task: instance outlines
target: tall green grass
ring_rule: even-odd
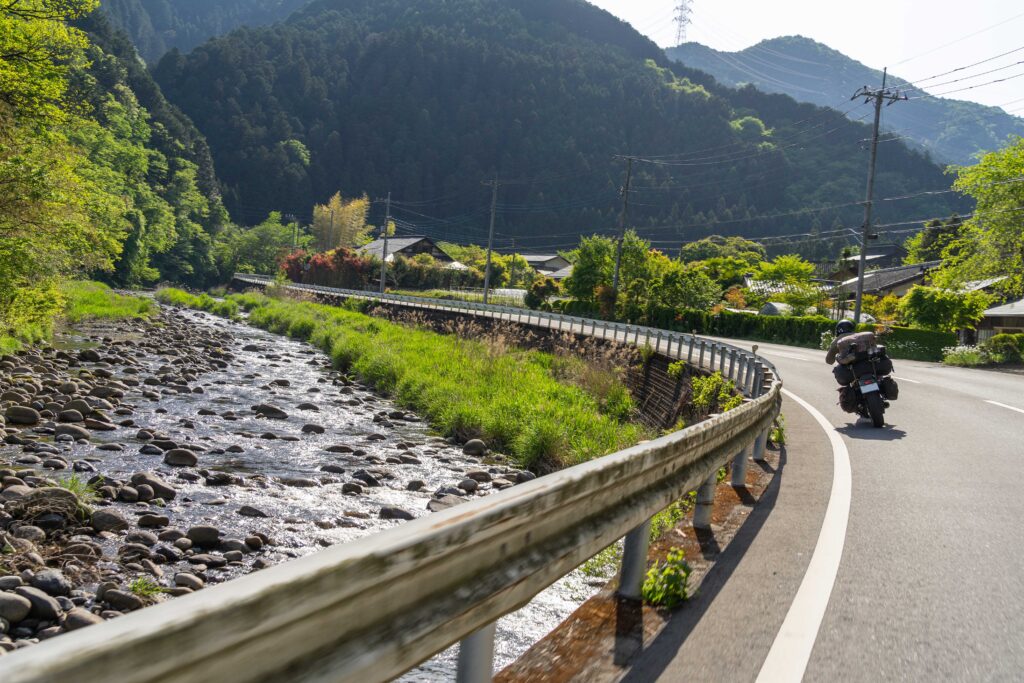
[[[237,319],[240,310],[239,305],[231,300],[221,300],[215,299],[207,294],[193,295],[183,290],[172,288],[166,288],[158,291],[155,296],[158,302],[165,304],[201,310],[232,319]]]
[[[327,352],[338,369],[351,373],[394,398],[397,403],[426,417],[439,432],[463,440],[481,437],[493,450],[509,454],[521,466],[544,472],[595,458],[634,444],[649,436],[643,426],[617,419],[622,413],[621,406],[614,406],[611,414],[603,412],[601,402],[579,387],[561,383],[552,376],[553,359],[549,354],[432,332],[371,317],[356,311],[310,303],[276,300],[256,293],[229,297],[250,312],[249,322],[257,327],[307,341]],[[176,294],[174,301],[190,301]]]
[[[72,281],[63,284],[60,288],[65,300],[64,318],[73,323],[89,319],[120,319],[149,317],[157,308],[151,299],[135,296],[117,294],[106,285],[97,282],[79,281]]]
[[[104,284],[87,281],[67,281],[58,283],[52,282],[22,291],[14,313],[9,312],[6,320],[0,320],[0,354],[12,353],[31,345],[50,340],[53,335],[55,320],[62,319],[74,323],[92,319],[104,319],[147,318],[157,309],[150,299],[127,295],[119,295]]]

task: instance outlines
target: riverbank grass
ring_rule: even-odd
[[[18,316],[13,320],[4,321],[6,325],[0,331],[0,354],[14,353],[27,346],[51,340],[56,322],[61,319],[73,323],[94,319],[104,319],[147,318],[157,310],[154,302],[147,298],[118,294],[102,283],[86,281],[69,281],[63,283],[31,290],[29,296],[23,295],[18,307]]]
[[[378,319],[354,310],[296,301],[273,299],[257,293],[228,297],[249,311],[249,323],[263,329],[310,342],[330,355],[336,368],[353,374],[391,397],[399,404],[422,415],[441,433],[463,441],[481,437],[492,450],[510,455],[520,465],[541,473],[582,462],[625,448],[651,436],[645,426],[626,420],[621,400],[609,406],[580,387],[557,381],[554,375],[561,368],[552,354],[515,348],[507,344],[491,343],[485,338],[468,339]],[[159,299],[198,308],[200,299],[179,291],[158,294]]]

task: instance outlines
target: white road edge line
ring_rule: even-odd
[[[916,384],[920,384],[923,382],[916,380],[914,380],[903,377],[901,377],[893,375],[892,377],[895,379],[899,381],[903,381],[912,383]]]
[[[784,388],[783,393],[806,409],[825,431],[832,447],[833,461],[833,478],[830,496],[816,546],[800,586],[757,677],[758,683],[797,682],[802,680],[828,605],[843,553],[851,500],[852,479],[849,455],[846,445],[831,423],[814,406]]]
[[[990,400],[986,400],[985,402],[990,404],[1014,411],[1021,413],[1024,413],[1024,409],[1019,408],[998,402]]]

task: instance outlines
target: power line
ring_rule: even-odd
[[[966,76],[952,80],[926,86],[932,88],[936,88],[976,78],[985,75],[998,72],[1019,65],[1024,64],[1024,59],[1010,64],[986,71]],[[907,88],[908,91],[915,90],[925,92],[922,87],[915,85]]]
[[[1015,20],[1024,17],[1024,11],[1007,19],[957,39],[915,55],[894,64],[893,66],[898,66],[915,60],[919,58],[933,53],[998,27]]]
[[[934,94],[926,94],[908,98],[913,100],[929,98],[938,98],[947,95],[974,89],[998,83],[1009,81],[1024,76],[1024,72],[1023,72],[1006,77],[971,86],[956,89]]]
[[[968,69],[1024,50],[1024,46],[1022,46],[995,56],[966,65],[962,66],[925,78],[919,79],[915,79],[911,82],[915,85]]]

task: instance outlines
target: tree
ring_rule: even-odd
[[[764,247],[753,241],[734,236],[724,237],[717,235],[713,235],[705,238],[685,244],[680,249],[680,260],[687,263],[717,258],[736,258],[746,263],[751,267],[767,259],[767,255]]]
[[[770,262],[763,263],[759,266],[758,275],[759,279],[775,282],[796,284],[808,282],[814,273],[814,265],[793,254],[788,255],[780,255]]]
[[[958,168],[954,188],[973,197],[977,203],[975,213],[963,224],[960,237],[951,241],[943,250],[944,264],[933,276],[933,281],[940,286],[955,289],[970,281],[1004,275],[1008,277],[998,285],[1007,295],[1018,296],[1024,295],[1024,232],[1021,228],[1024,208],[1024,182],[1019,181],[1024,174],[1024,137],[1018,137],[1001,150],[987,154],[974,166]]]
[[[993,303],[993,297],[980,291],[966,292],[918,285],[912,288],[900,302],[899,309],[905,321],[914,326],[941,331],[954,331],[962,329],[973,329],[983,316],[984,311]]]
[[[903,262],[908,265],[943,259],[943,252],[961,237],[963,221],[956,213],[946,220],[935,219],[926,224],[920,232],[906,240],[904,247],[908,252]]]
[[[340,246],[347,247],[356,247],[366,242],[371,229],[366,224],[370,204],[367,195],[346,201],[338,191],[329,200],[326,205],[315,205],[313,211],[313,224],[312,229],[316,239],[316,247],[323,252]]]
[[[236,228],[227,235],[222,253],[222,268],[224,272],[246,272],[264,274],[276,274],[282,261],[292,248],[297,226],[282,223],[280,212],[271,212],[263,222],[252,228]]]
[[[558,282],[551,278],[546,277],[537,279],[530,288],[524,299],[525,304],[532,309],[538,309],[551,297],[560,293],[561,289]]]
[[[572,274],[562,283],[567,294],[576,299],[584,301],[593,301],[597,287],[601,285],[610,285],[613,277],[616,245],[613,239],[597,235],[581,238],[579,247],[575,250]]]

